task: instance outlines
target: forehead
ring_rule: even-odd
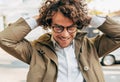
[[[70,18],[66,17],[60,12],[58,11],[59,12],[55,12],[52,18],[52,24],[56,24],[64,26],[68,26],[72,24],[73,24],[73,22]]]

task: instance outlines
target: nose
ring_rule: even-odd
[[[66,28],[65,28],[61,34],[64,38],[65,37],[69,36],[69,33]]]

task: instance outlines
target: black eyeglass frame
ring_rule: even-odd
[[[62,33],[66,27],[68,33],[73,33],[77,31],[77,27],[79,27],[75,24],[73,24],[69,26],[65,27],[61,25],[56,24],[51,26],[53,31],[57,33]],[[73,28],[75,29],[72,29]],[[57,32],[57,30],[58,30],[58,31]]]

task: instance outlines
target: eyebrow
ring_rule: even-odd
[[[64,27],[70,27],[76,25],[73,23],[72,25],[68,26],[64,26],[57,24],[52,24],[54,25]]]

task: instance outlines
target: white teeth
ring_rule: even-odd
[[[64,40],[68,40],[68,38],[61,38],[61,40],[66,41]]]

